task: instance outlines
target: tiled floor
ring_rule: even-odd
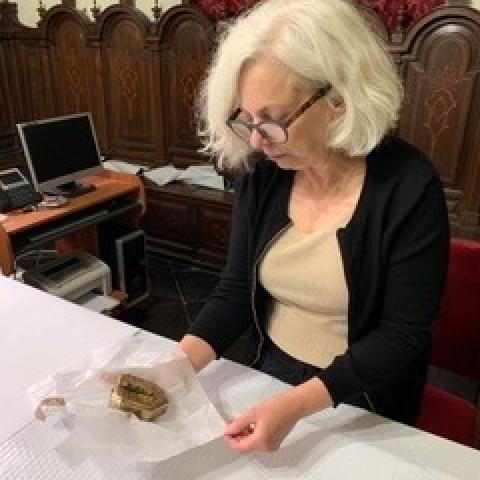
[[[148,257],[151,282],[151,294],[149,299],[138,306],[127,311],[121,316],[122,320],[147,330],[175,340],[181,339],[190,324],[203,306],[219,280],[218,272],[196,267],[185,263],[169,260],[156,256]],[[472,401],[475,396],[475,384],[436,368],[432,368],[430,372],[430,381]],[[243,363],[244,357],[244,348],[241,339],[224,355],[228,358]]]
[[[151,332],[179,341],[185,333],[189,326],[203,306],[219,280],[219,273],[215,271],[190,265],[190,264],[174,261],[151,255],[148,259],[151,286],[149,299],[136,307],[129,309],[120,316],[121,320]],[[241,339],[224,355],[230,359],[243,363],[244,356]]]
[[[168,260],[155,256],[150,256],[148,260],[151,281],[150,290],[150,298],[138,306],[127,311],[122,315],[121,319],[145,329],[173,339],[178,340],[182,337],[192,320],[200,310],[218,281],[218,273],[179,262]]]

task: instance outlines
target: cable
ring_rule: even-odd
[[[31,256],[36,256],[35,261],[35,267],[37,268],[40,260],[42,256],[47,255],[52,255],[56,256],[57,254],[56,250],[50,249],[40,249],[38,250],[32,250],[21,254],[14,258],[13,271],[13,277],[15,280],[19,280],[18,276],[18,269],[19,269],[18,265],[18,261],[24,258]]]

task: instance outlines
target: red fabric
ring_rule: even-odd
[[[211,20],[218,21],[230,17],[236,16],[258,1],[256,0],[193,0],[192,2],[201,8]]]
[[[211,20],[216,21],[224,19],[227,17],[227,0],[193,0],[192,3],[197,5]]]
[[[379,13],[387,27],[392,31],[396,28],[398,11],[403,7],[404,11],[404,27],[412,24],[431,9],[444,3],[444,0],[360,0],[361,3],[371,6]],[[220,20],[237,15],[258,1],[256,0],[193,0],[192,3],[196,4],[214,21]]]
[[[445,3],[445,0],[360,0],[360,3],[371,6],[379,14],[390,31],[394,31],[397,25],[397,18],[399,11],[403,8],[404,12],[403,23],[403,27],[407,27],[415,22],[433,8]]]
[[[434,326],[431,363],[452,372],[469,377],[479,383],[480,379],[480,243],[461,239],[451,239],[448,273],[439,316]],[[421,429],[469,446],[476,447],[476,425],[480,423],[480,410],[472,403],[433,385],[426,385],[416,426]]]
[[[227,6],[227,12],[228,16],[235,16],[239,14],[257,2],[257,0],[226,0]]]
[[[480,415],[479,410],[471,403],[446,391],[431,385],[427,385],[424,390],[420,413],[417,419],[416,427],[426,431],[463,444],[471,447],[475,447],[476,438],[475,433],[476,415]]]
[[[434,327],[433,336],[433,347],[431,363],[448,370],[472,378],[480,383],[480,243],[452,238],[448,274],[439,317]]]

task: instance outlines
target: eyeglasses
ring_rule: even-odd
[[[273,121],[273,120],[262,121],[256,124],[250,123],[237,119],[238,115],[242,112],[241,108],[236,109],[226,122],[230,129],[239,137],[249,143],[252,130],[257,130],[260,135],[266,140],[271,143],[281,144],[288,142],[288,129],[292,123],[296,120],[309,108],[318,100],[325,96],[331,90],[331,85],[327,85],[316,90],[314,94],[289,116],[286,121],[282,122]]]

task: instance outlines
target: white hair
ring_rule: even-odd
[[[329,83],[333,87],[328,97],[339,96],[343,101],[345,112],[329,126],[327,142],[331,148],[341,149],[351,156],[366,155],[378,144],[387,131],[395,125],[403,94],[401,82],[393,62],[384,44],[372,31],[361,14],[346,0],[268,0],[258,4],[227,27],[219,39],[219,45],[200,93],[198,106],[199,110],[199,133],[204,145],[203,151],[216,158],[220,166],[226,168],[237,168],[248,165],[247,159],[252,150],[249,144],[238,138],[226,125],[226,121],[238,105],[239,77],[246,62],[264,55],[275,57],[298,76],[300,83],[313,89]]]

